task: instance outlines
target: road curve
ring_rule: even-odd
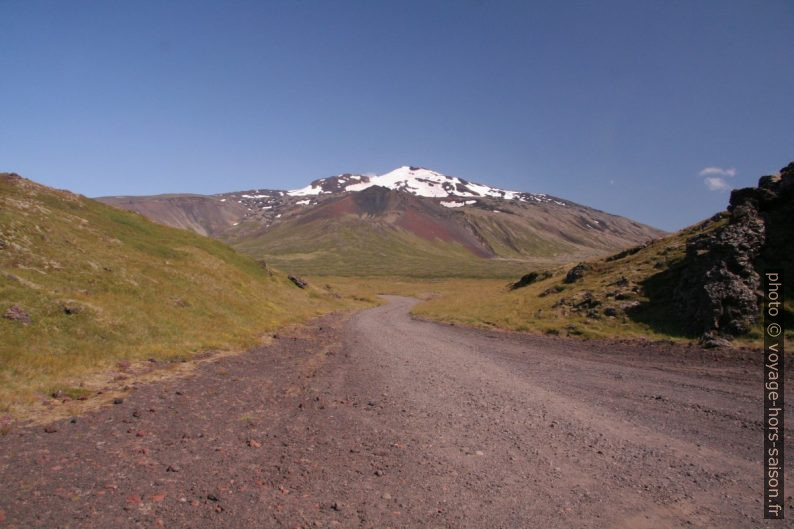
[[[357,315],[351,323],[351,360],[359,366],[349,386],[382,387],[391,404],[389,417],[399,413],[400,427],[415,448],[401,469],[409,478],[412,501],[438,507],[440,527],[722,527],[762,527],[761,511],[761,381],[758,367],[665,354],[653,348],[640,352],[637,344],[622,345],[481,332],[414,320],[407,313],[416,300],[391,296],[389,304]]]
[[[22,427],[0,438],[0,527],[29,528],[296,528],[324,527],[355,528],[743,528],[787,526],[761,518],[761,371],[758,359],[673,345],[587,341],[475,330],[415,320],[408,313],[417,300],[389,296],[387,304],[346,317],[329,316],[280,335],[271,345],[199,366],[193,376],[138,386],[119,404],[44,428]],[[789,441],[787,467],[791,470],[794,451]],[[786,511],[794,518],[790,496]]]

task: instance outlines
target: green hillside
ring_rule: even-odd
[[[302,274],[348,276],[392,276],[430,278],[453,277],[498,277],[509,278],[522,273],[528,266],[553,263],[559,249],[537,237],[537,257],[518,256],[514,258],[478,258],[460,244],[438,240],[429,241],[405,230],[366,218],[350,215],[330,222],[320,220],[304,223],[291,222],[278,225],[257,237],[247,238],[232,244],[241,252],[258,257],[281,269]]]
[[[0,175],[0,317],[0,412],[31,401],[36,396],[79,384],[83,375],[117,365],[120,360],[183,358],[190,354],[217,348],[237,348],[257,343],[266,331],[341,307],[343,302],[319,290],[296,288],[282,273],[270,271],[218,241],[184,231],[155,224],[136,214],[127,212],[66,192],[53,190],[5,172]]]

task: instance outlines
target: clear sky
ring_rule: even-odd
[[[183,192],[207,193],[256,188],[297,188],[317,178],[345,172],[382,173],[401,165],[416,165],[504,188],[548,193],[671,230],[690,224],[724,208],[730,187],[742,187],[794,160],[794,3],[789,0],[610,1],[282,1],[74,1],[0,0],[0,170],[14,171],[39,182],[89,195]]]

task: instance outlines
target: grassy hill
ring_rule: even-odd
[[[465,247],[457,243],[440,240],[430,241],[406,230],[349,215],[332,223],[321,220],[304,223],[287,223],[277,226],[258,237],[245,240],[234,245],[242,253],[259,256],[275,267],[303,274],[320,275],[328,274],[353,277],[388,276],[431,278],[438,277],[512,277],[526,269],[528,259],[491,259],[475,256]]]
[[[0,345],[0,413],[33,401],[39,396],[64,389],[79,394],[81,381],[91,373],[116,366],[121,361],[185,358],[194,353],[215,349],[243,347],[257,343],[266,331],[344,306],[344,302],[318,289],[299,290],[282,273],[270,271],[218,241],[151,222],[139,215],[124,211],[67,192],[54,190],[5,172],[0,175]]]

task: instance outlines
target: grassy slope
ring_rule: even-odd
[[[527,256],[540,256],[550,262],[556,258],[563,258],[582,250],[561,240],[553,240],[549,237],[544,238],[530,227],[520,222],[514,222],[508,216],[508,220],[498,219],[494,215],[507,216],[503,214],[474,211],[469,214],[469,220],[483,239],[487,242],[497,255],[527,259]]]
[[[465,211],[443,212],[455,214],[488,247],[499,257],[488,259],[477,257],[459,244],[440,240],[429,241],[393,224],[394,217],[389,215],[379,218],[351,214],[328,220],[312,220],[304,223],[300,217],[286,220],[263,232],[255,223],[243,223],[229,234],[229,242],[241,251],[286,270],[301,274],[357,277],[474,278],[511,278],[522,275],[528,268],[547,267],[608,254],[627,245],[626,239],[579,226],[580,216],[565,211],[558,219],[548,212],[538,213],[532,218],[502,211],[496,212],[482,208],[472,208]],[[524,213],[518,206],[501,206]],[[635,240],[648,240],[631,232]]]
[[[265,331],[343,306],[343,302],[318,289],[299,290],[280,273],[271,273],[222,243],[185,231],[155,224],[139,216],[69,193],[56,191],[19,178],[0,175],[0,260],[0,315],[15,303],[30,313],[33,322],[28,326],[0,317],[0,411],[32,400],[35,395],[78,383],[87,373],[111,367],[120,360],[179,357],[214,348],[238,348],[257,343]],[[72,306],[78,313],[67,314],[63,307]]]
[[[522,273],[533,262],[549,262],[549,257],[533,260],[527,259],[484,259],[475,257],[461,245],[439,241],[431,242],[405,231],[375,224],[351,216],[332,223],[317,221],[298,225],[278,226],[258,238],[238,243],[235,247],[243,252],[262,258],[274,266],[301,274],[352,276],[394,276],[432,278],[451,277],[513,277]]]

